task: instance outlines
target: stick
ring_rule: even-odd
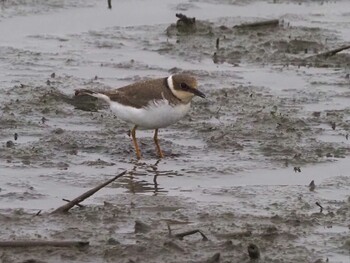
[[[179,238],[180,240],[184,239],[182,238],[189,235],[197,234],[195,233],[200,233],[203,239],[203,241],[207,241],[208,239],[201,230],[197,229],[195,230],[188,231],[181,233],[175,234],[175,237]]]
[[[172,231],[170,225],[171,224],[167,224],[168,232],[168,234],[171,238],[172,234]]]
[[[112,9],[112,7],[111,0],[107,0],[108,2],[108,8],[111,9]]]
[[[124,171],[111,179],[92,189],[91,189],[88,191],[79,196],[68,203],[58,208],[52,212],[50,213],[52,214],[61,213],[65,213],[69,211],[72,207],[78,204],[94,194],[101,189],[125,174],[126,174],[127,171]]]
[[[273,20],[268,20],[264,21],[249,23],[245,23],[238,25],[234,26],[234,28],[253,28],[267,26],[278,26],[279,24],[279,20],[277,19],[271,19]]]
[[[168,235],[171,237],[175,236],[175,237],[180,239],[181,241],[183,238],[183,237],[194,234],[199,233],[200,233],[203,239],[203,241],[207,241],[208,239],[201,230],[196,229],[196,230],[187,231],[182,233],[177,233],[179,234],[172,235],[172,231],[170,225],[171,224],[167,224],[168,231]]]
[[[323,208],[319,202],[316,202],[315,204],[320,207],[320,213],[322,213],[323,212]]]
[[[81,208],[84,208],[85,206],[78,203],[78,204],[75,205],[79,207]],[[65,199],[63,198],[62,200],[69,203],[70,201],[71,203],[71,200]]]
[[[349,49],[350,49],[350,45],[346,45],[348,46],[345,46],[331,50],[326,52],[322,52],[322,53],[315,55],[318,56],[322,56],[327,57],[332,56],[344,50]]]
[[[45,246],[64,247],[70,247],[74,246],[79,247],[88,246],[90,242],[82,241],[45,241],[31,240],[23,241],[25,240],[21,241],[0,241],[0,248],[6,248],[6,247],[10,248],[23,247],[38,247]]]

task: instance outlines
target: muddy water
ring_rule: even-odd
[[[347,44],[350,37],[348,24],[350,3],[346,1],[274,1],[188,1],[115,1],[111,10],[98,1],[5,1],[1,2],[0,83],[0,200],[1,240],[43,239],[56,240],[88,240],[92,245],[86,249],[56,248],[0,249],[1,262],[23,262],[30,259],[47,262],[147,262],[187,262],[218,262],[216,253],[220,253],[221,262],[249,262],[247,247],[251,242],[259,246],[263,262],[327,262],[350,262],[349,239],[349,135],[350,131],[349,52],[345,51],[328,58],[314,57],[317,53]],[[139,131],[143,160],[136,162],[128,133],[129,126],[116,118],[102,102],[77,100],[72,97],[75,88],[107,89],[124,85],[144,78],[165,76],[182,70],[196,75],[208,99],[194,101],[191,113],[180,122],[161,131],[160,136],[166,159],[157,160],[150,131]],[[62,198],[70,199],[125,170],[129,173],[84,202],[85,208],[72,210],[69,215],[55,216],[47,214],[63,203]],[[175,25],[177,11],[197,18],[197,28],[188,32],[180,31]],[[238,29],[233,27],[242,23],[275,18],[281,19],[279,26],[256,29]],[[210,241],[202,241],[199,234],[179,240],[168,236],[167,223],[175,233],[201,228]],[[135,233],[135,219],[148,225],[141,232]],[[314,179],[316,190],[310,191],[308,185]],[[219,49],[214,46],[218,37],[220,41]],[[315,202],[322,204],[322,214]],[[42,216],[34,216],[41,209]]]

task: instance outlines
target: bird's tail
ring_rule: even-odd
[[[89,95],[90,96],[104,100],[107,102],[110,102],[110,98],[105,94],[100,92],[96,92],[86,89],[78,89],[80,90],[75,90],[75,96]]]

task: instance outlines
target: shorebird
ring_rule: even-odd
[[[120,119],[133,125],[131,133],[137,159],[141,159],[141,152],[136,139],[136,129],[154,129],[154,140],[159,158],[165,157],[159,145],[158,136],[158,130],[175,123],[181,119],[189,112],[191,103],[194,96],[205,98],[205,95],[197,89],[197,81],[195,77],[185,74],[175,74],[168,77],[148,80],[139,82],[116,89],[104,92],[97,92],[85,89],[75,90],[75,96],[87,95],[101,99],[109,103],[110,108]]]

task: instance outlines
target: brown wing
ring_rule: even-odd
[[[160,100],[166,98],[171,104],[177,100],[166,85],[166,78],[161,78],[163,79],[158,79],[148,80],[129,85],[118,89],[112,92],[103,93],[109,96],[112,101],[115,101],[124,105],[139,108],[146,107],[150,101],[156,100]]]

